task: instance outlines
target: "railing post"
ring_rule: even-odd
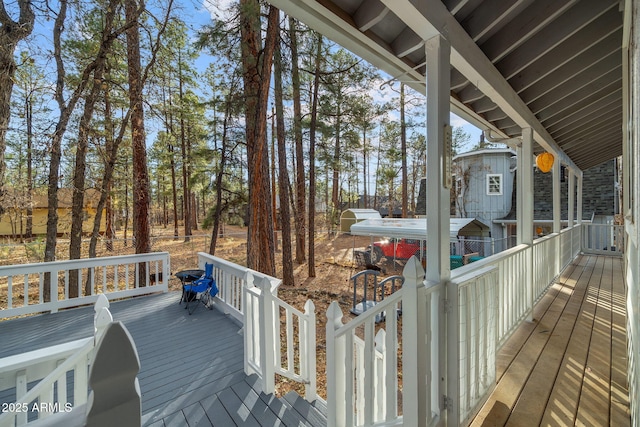
[[[251,291],[254,286],[253,283],[253,275],[249,272],[247,272],[244,280],[246,285],[243,289],[242,310],[244,316],[244,320],[242,329],[244,341],[244,371],[246,375],[251,375],[254,371],[251,365],[250,361],[255,363],[255,340],[254,335],[255,315],[254,306],[255,300]]]
[[[343,314],[338,303],[334,300],[330,305],[327,311],[326,338],[326,369],[327,391],[327,423],[328,427],[333,427],[344,424],[346,419],[345,394],[345,351],[344,338],[340,338],[336,337],[336,331],[343,325],[342,320]]]
[[[403,347],[402,357],[403,375],[403,420],[405,426],[423,426],[427,424],[427,418],[429,399],[427,398],[428,394],[427,362],[429,359],[426,353],[426,312],[425,301],[421,300],[424,295],[424,270],[416,258],[412,256],[405,266],[403,273],[405,280],[403,287],[405,294],[402,307],[403,313],[402,325]],[[441,376],[436,374],[433,379],[437,380]]]
[[[259,309],[260,317],[260,366],[262,373],[263,385],[263,389],[266,394],[274,393],[275,389],[275,372],[274,365],[275,361],[274,324],[274,307],[270,281],[266,278],[262,278],[258,284],[258,288],[261,290],[260,295]]]
[[[59,299],[58,294],[58,271],[52,271],[50,275],[50,287],[49,291],[50,291],[49,299],[52,304],[52,308],[50,312],[53,313],[57,313],[58,309],[58,305],[57,303]],[[43,276],[41,274],[40,278],[41,282],[43,280]],[[69,297],[66,294],[65,299]]]
[[[306,353],[300,359],[301,367],[301,371],[308,381],[305,385],[305,398],[308,402],[317,399],[316,358],[316,324],[315,305],[311,300],[307,300],[304,307],[305,311],[304,333],[304,346],[300,348]]]
[[[16,402],[19,402],[22,397],[27,394],[27,374],[26,370],[19,370],[16,375]],[[22,425],[27,424],[27,419],[28,411],[21,411],[16,414],[16,425]]]
[[[97,344],[100,338],[104,332],[109,323],[113,322],[113,318],[109,310],[110,304],[107,297],[103,294],[100,294],[94,306],[94,345],[98,345]]]

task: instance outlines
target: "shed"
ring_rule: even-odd
[[[372,209],[350,208],[342,212],[340,218],[340,231],[349,233],[352,225],[366,220],[373,219],[382,219],[379,211]]]
[[[355,223],[351,227],[350,231],[352,235],[378,236],[426,240],[427,233],[426,224],[426,218],[415,219],[397,218],[374,218]],[[450,218],[450,238],[453,240],[459,237],[490,237],[490,228],[486,225],[478,220],[473,218]]]

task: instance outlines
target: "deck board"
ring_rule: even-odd
[[[630,424],[627,380],[625,293],[624,289],[622,258],[582,255],[575,259],[556,280],[534,309],[534,321],[525,323],[519,327],[499,351],[497,366],[497,383],[494,391],[472,421],[472,426],[595,425],[609,425],[624,426]]]
[[[142,397],[143,425],[156,427],[196,425],[200,426],[309,425],[298,413],[273,395],[260,395],[253,387],[260,389],[259,381],[256,376],[247,377],[244,372],[243,338],[239,324],[218,310],[208,310],[201,306],[190,316],[178,302],[181,294],[174,292],[112,302],[110,307],[114,320],[123,322],[135,342],[141,364],[138,376]],[[93,307],[83,307],[52,314],[44,314],[0,322],[0,358],[90,336],[93,332]],[[0,401],[13,399],[14,392],[0,392]]]

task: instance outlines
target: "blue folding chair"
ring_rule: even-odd
[[[185,284],[183,288],[186,304],[186,308],[191,315],[199,305],[198,301],[204,304],[206,308],[213,309],[213,298],[218,294],[218,289],[214,278],[213,277],[213,264],[207,263],[205,265],[205,271],[202,277],[189,284]],[[190,308],[190,302],[196,304],[191,304]]]

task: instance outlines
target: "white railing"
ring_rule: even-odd
[[[554,278],[559,274],[561,261],[558,252],[558,246],[559,234],[552,234],[538,239],[534,242],[533,249],[533,294],[536,298],[542,295]]]
[[[402,419],[398,417],[399,405],[397,393],[399,372],[398,361],[399,342],[397,313],[400,308],[405,287],[385,299],[346,324],[342,323],[343,314],[337,302],[332,302],[327,312],[326,340],[328,426],[370,426],[376,423],[397,421],[397,425],[401,425]],[[385,316],[384,335],[375,335],[376,322],[381,316]],[[375,375],[384,372],[384,376]]]
[[[533,305],[544,293],[552,282],[579,252],[580,232],[580,225],[535,240],[532,246],[526,245],[520,245],[500,253],[453,270],[451,274],[453,282],[470,272],[477,271],[483,267],[492,266],[496,267],[498,271],[498,301],[500,309],[498,315],[498,337],[499,347],[511,334],[520,323],[532,313]]]
[[[638,425],[640,422],[640,303],[640,244],[639,240],[640,236],[640,230],[638,230],[638,224],[633,222],[628,217],[626,220],[627,237],[625,251],[627,259],[625,275],[625,279],[627,291],[626,297],[627,315],[627,349],[628,361],[627,376],[629,387],[629,393],[630,409],[632,425]]]
[[[305,385],[305,400],[312,401],[317,398],[316,387],[316,357],[315,308],[311,300],[307,300],[304,312],[299,311],[276,296],[268,278],[264,277],[258,280],[248,280],[248,286],[244,288],[245,308],[244,338],[245,342],[245,373],[250,374],[255,373],[262,378],[264,393],[272,393],[275,389],[275,374],[281,375],[291,380]],[[283,317],[285,322],[281,323]]]
[[[0,319],[22,315],[49,311],[55,312],[61,309],[95,302],[98,294],[107,294],[112,298],[122,298],[158,292],[167,292],[170,273],[169,253],[164,252],[155,253],[107,257],[6,266],[0,266],[0,290],[7,288],[7,307],[0,310]],[[78,296],[70,298],[70,285],[72,274],[78,288]],[[145,266],[146,273],[141,284],[139,270],[141,264]],[[45,296],[45,282],[50,279],[50,293]],[[89,291],[85,292],[87,282]]]
[[[213,273],[219,292],[216,298],[218,303],[222,304],[224,312],[230,315],[244,325],[244,310],[243,300],[245,287],[252,285],[253,280],[257,280],[265,279],[269,281],[273,293],[277,296],[277,289],[281,282],[281,280],[233,263],[207,253],[199,252],[198,257],[199,268],[204,269],[205,262],[213,264]]]
[[[437,423],[440,411],[438,394],[439,378],[436,372],[439,361],[437,341],[438,311],[442,286],[437,286],[427,289],[424,285],[424,271],[419,261],[413,256],[407,263],[403,271],[404,281],[402,288],[369,308],[357,317],[343,324],[343,313],[336,301],[332,303],[327,312],[326,338],[327,421],[329,426],[344,426],[403,425],[403,418],[416,420],[420,415],[429,418],[429,426]],[[428,379],[426,393],[418,395],[418,389],[424,389],[418,378]],[[402,331],[399,330],[399,319],[402,315]]]
[[[615,255],[622,256],[625,246],[625,233],[624,226],[620,225],[582,223],[582,243],[581,248],[583,252],[588,253],[608,255]]]
[[[451,280],[456,283],[460,277],[465,277],[470,273],[481,271],[483,267],[496,267],[498,276],[498,290],[497,294],[499,307],[501,307],[497,321],[498,342],[503,342],[530,313],[532,309],[532,301],[531,290],[528,284],[527,272],[531,270],[526,266],[530,266],[531,248],[526,245],[520,245],[489,257],[453,270],[451,274]]]
[[[62,412],[67,412],[87,403],[89,384],[88,379],[89,367],[96,344],[107,325],[113,320],[108,308],[110,303],[104,295],[100,295],[95,304],[94,329],[95,336],[0,359],[0,390],[15,390],[15,402],[7,403],[0,415],[0,427],[18,426]],[[67,379],[71,375],[73,382],[73,396],[67,396]],[[29,390],[28,385],[35,381],[40,381]]]
[[[305,385],[305,399],[311,401],[317,399],[316,386],[316,363],[315,306],[308,300],[303,313],[277,297],[277,292],[281,280],[219,258],[206,253],[200,252],[198,256],[199,267],[203,269],[206,262],[213,264],[213,273],[219,292],[216,298],[217,306],[244,325],[245,373],[258,375],[263,380],[263,388],[266,393],[272,393],[275,389],[275,375],[281,375],[291,380]],[[285,318],[284,325],[280,320]]]
[[[453,280],[447,286],[448,324],[446,336],[447,346],[447,361],[450,365],[447,372],[449,378],[448,393],[454,397],[451,401],[449,420],[452,425],[467,424],[471,417],[495,387],[496,373],[496,358],[498,342],[498,269],[492,265],[468,273]]]

